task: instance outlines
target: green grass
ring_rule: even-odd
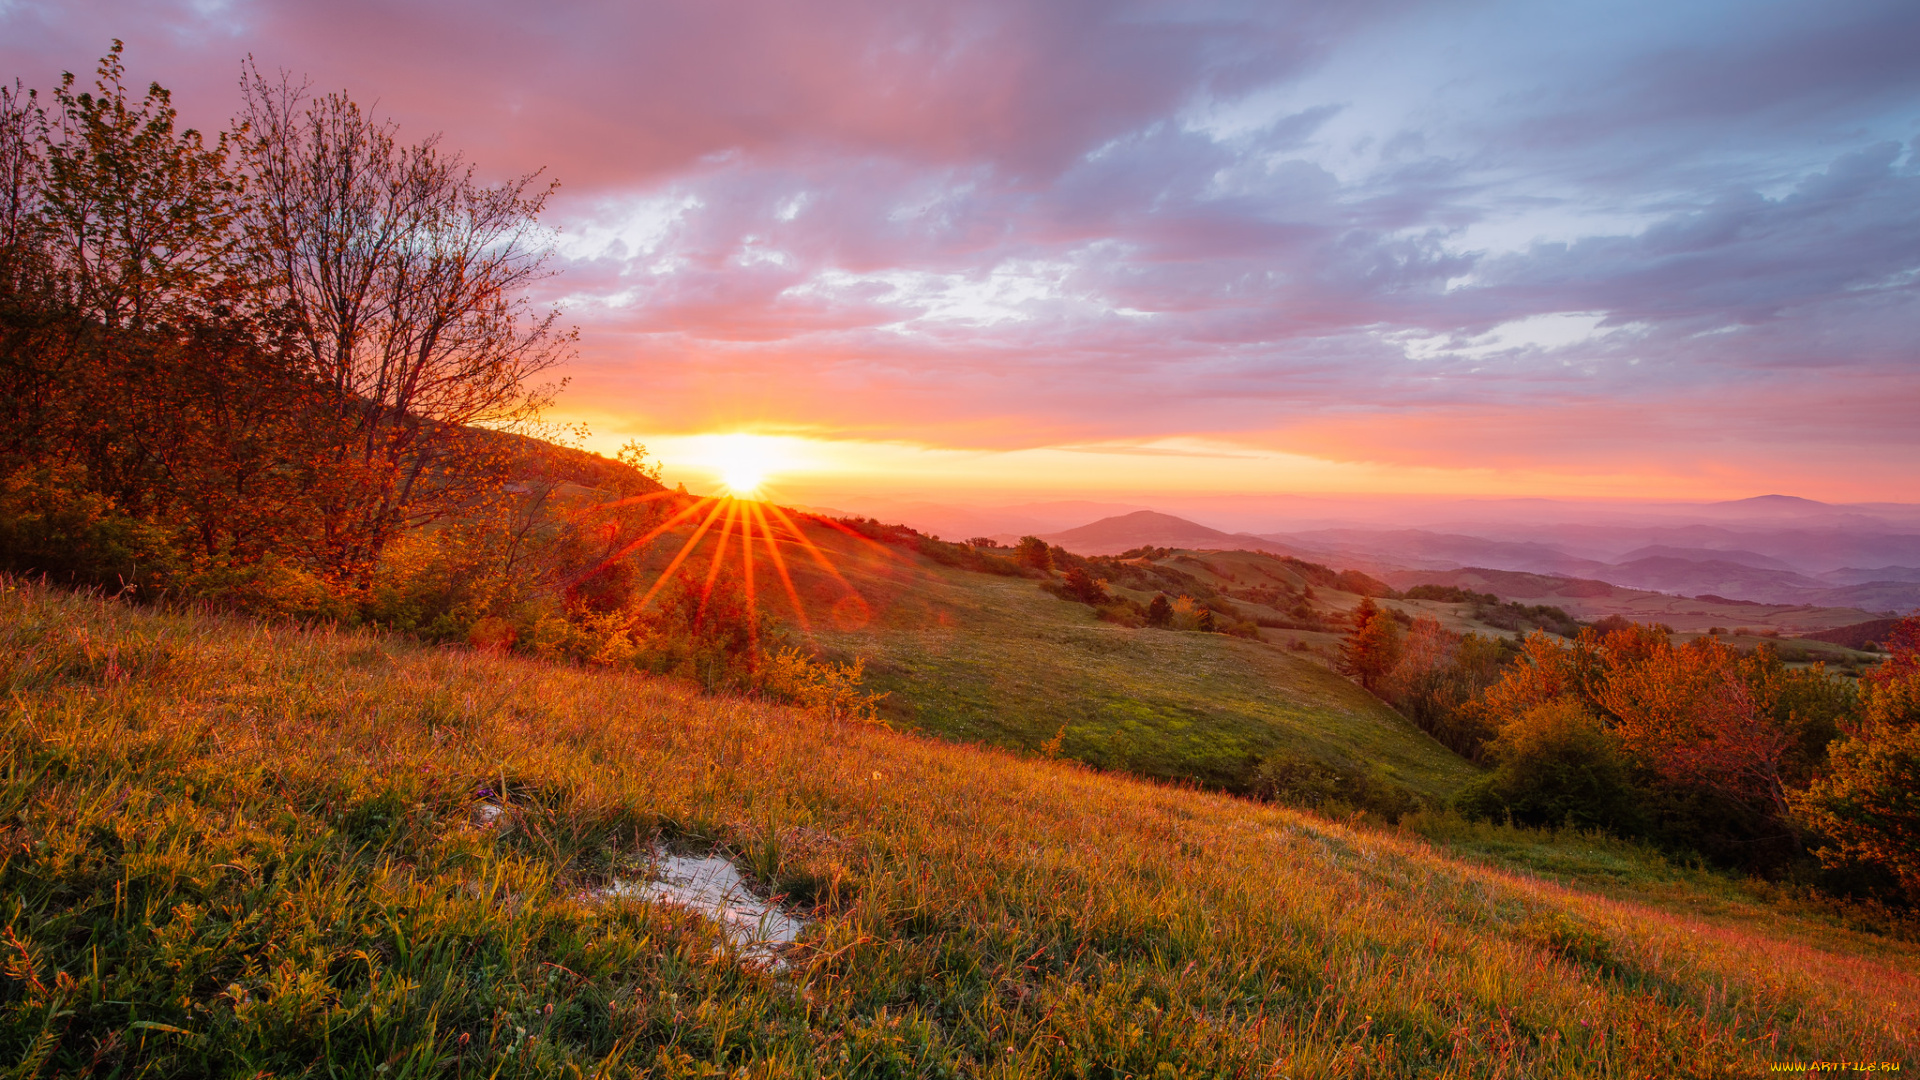
[[[807,531],[845,580],[835,580],[795,543],[781,544],[801,592],[815,643],[832,656],[865,661],[868,687],[888,694],[881,711],[893,725],[966,742],[1034,752],[1058,736],[1061,755],[1100,768],[1236,791],[1250,789],[1260,759],[1279,748],[1359,771],[1375,770],[1435,803],[1444,803],[1476,770],[1355,684],[1277,641],[1253,641],[1216,634],[1123,627],[1099,621],[1090,607],[1044,593],[1034,579],[1003,577],[945,567],[909,552],[811,526]],[[828,616],[850,587],[864,598],[864,626]],[[771,575],[761,566],[762,590],[793,623],[800,621],[764,581]],[[651,555],[648,578],[679,545],[665,545]],[[708,544],[688,561],[704,567],[711,557]]]
[[[882,710],[898,724],[960,740],[1032,751],[1062,732],[1061,753],[1098,767],[1237,790],[1249,787],[1260,758],[1281,747],[1361,770],[1378,766],[1397,782],[1443,803],[1475,770],[1353,683],[1276,645],[1206,633],[1127,628],[1099,621],[1091,608],[1045,594],[1034,582],[925,567],[928,580],[917,586],[942,616],[905,626],[889,621],[857,633],[823,633],[821,640],[839,652],[866,658],[869,686],[892,695]]]
[[[0,585],[0,1064],[17,1076],[862,1076],[1717,1077],[1759,1075],[1774,1061],[1834,1059],[1919,1062],[1920,950],[1758,902],[1751,919],[1688,911],[1690,884],[1592,890],[1477,855],[1463,858],[1411,831],[1375,831],[1242,800],[871,727],[840,727],[770,704],[699,697],[670,682],[364,637],[151,611]],[[762,887],[814,921],[779,972],[740,963],[700,917],[666,907],[589,901],[586,889],[626,873],[653,842],[728,853]],[[510,810],[494,824],[475,815],[482,791],[504,793]]]
[[[1453,855],[1532,875],[1587,892],[1659,906],[1693,918],[1711,920],[1733,931],[1759,922],[1791,930],[1795,936],[1853,953],[1882,956],[1902,963],[1920,943],[1920,920],[1910,911],[1842,900],[1795,882],[1738,877],[1696,858],[1675,857],[1644,843],[1578,828],[1536,829],[1465,819],[1452,812],[1424,812],[1401,819],[1400,830],[1444,846]]]

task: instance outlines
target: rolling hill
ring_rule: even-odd
[[[1850,606],[1821,606],[1809,604],[1767,604],[1720,596],[1685,596],[1619,586],[1604,581],[1476,568],[1447,571],[1402,571],[1382,575],[1388,583],[1402,590],[1420,584],[1450,585],[1529,603],[1549,603],[1586,622],[1617,614],[1635,621],[1665,623],[1680,632],[1702,632],[1714,626],[1751,628],[1796,635],[1857,623],[1869,617],[1869,612]]]
[[[1881,914],[1796,901],[1787,893],[1669,865],[1645,851],[1585,834],[1540,834],[1431,818],[1386,831],[1051,761],[815,717],[758,701],[702,698],[674,682],[357,634],[152,611],[10,583],[0,593],[0,822],[9,961],[0,1046],[45,1074],[869,1076],[1734,1077],[1813,1060],[1915,1061],[1920,949]],[[700,906],[636,888],[693,855],[717,861],[800,927],[773,960],[737,944]]]
[[[1107,517],[1076,528],[1044,535],[1040,538],[1079,555],[1111,555],[1142,547],[1205,549],[1245,549],[1285,555],[1299,554],[1297,549],[1249,534],[1224,532],[1174,516],[1147,509],[1122,515]]]
[[[1834,506],[1788,496],[1669,508],[1663,517],[1632,525],[1483,523],[1483,534],[1447,530],[1348,526],[1289,532],[1232,532],[1151,509],[1107,516],[1077,527],[1037,533],[1045,540],[1082,556],[1109,555],[1143,547],[1262,551],[1375,574],[1480,568],[1601,581],[1630,589],[1696,596],[1707,594],[1788,607],[1858,608],[1863,616],[1920,609],[1920,573],[1896,560],[1920,557],[1920,534],[1913,533],[1912,507],[1863,508]],[[985,534],[1010,543],[1017,534],[987,527],[1023,519],[943,512],[915,505],[919,524],[939,519],[950,536]],[[1886,573],[1834,567],[1875,565],[1887,561]],[[1076,504],[1045,504],[1054,515],[1071,510]]]
[[[1216,634],[1125,627],[1098,620],[1090,607],[1049,596],[1034,579],[978,573],[933,561],[908,544],[879,543],[802,515],[806,544],[785,533],[778,544],[802,601],[800,612],[778,591],[764,595],[770,607],[834,657],[865,662],[869,687],[889,694],[882,711],[894,724],[951,739],[1032,751],[1058,736],[1061,754],[1101,768],[1240,791],[1251,789],[1261,759],[1282,748],[1362,771],[1373,769],[1438,805],[1477,771],[1326,665],[1335,635],[1302,632],[1253,641]],[[1198,586],[1229,566],[1183,554],[1166,561]],[[1261,555],[1270,577],[1250,578],[1299,589],[1307,582],[1275,559]],[[664,543],[643,557],[643,577],[662,570],[678,544]],[[1358,596],[1327,589],[1320,603],[1333,612],[1357,602]],[[718,537],[693,550],[692,564],[705,566]],[[822,553],[830,570],[810,553],[808,543]]]

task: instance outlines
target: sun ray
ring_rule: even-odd
[[[639,538],[625,545],[618,551],[608,556],[590,570],[580,575],[575,581],[583,580],[628,556],[666,532],[680,522],[698,512],[701,507],[714,500],[700,497]]]
[[[784,559],[779,550],[775,531],[766,520],[764,504],[755,503],[750,506],[752,512],[759,521],[767,550],[792,605],[803,632],[811,637],[811,629],[800,598],[792,580]]]
[[[818,547],[779,505],[768,503],[768,508],[791,530],[820,566],[850,591],[856,591],[854,588]]]
[[[588,513],[596,513],[625,506],[636,505],[664,498],[671,498],[681,495],[681,492],[673,490],[663,490],[642,495],[630,496],[596,504],[588,508]]]
[[[663,491],[602,504],[588,510],[589,515],[622,505],[642,504],[675,496],[690,500],[667,518],[604,559],[580,577],[585,578],[700,517],[690,533],[634,608],[646,609],[690,559],[696,559],[708,535],[719,525],[702,585],[696,622],[706,619],[719,578],[731,554],[732,535],[738,529],[742,583],[749,611],[757,611],[760,602],[757,560],[754,552],[756,536],[763,545],[801,632],[811,641],[814,631],[781,543],[798,542],[817,566],[842,587],[850,597],[859,598],[859,591],[792,513],[774,503],[732,495],[691,497],[679,492]],[[838,522],[815,517],[814,521],[851,537],[895,560],[902,556]],[[756,649],[759,644],[758,623],[749,623],[748,632]]]
[[[722,510],[723,504],[718,500],[712,500],[713,508],[659,576],[655,583],[636,605],[637,609],[644,609],[651,600],[667,582],[698,544]]]
[[[821,524],[845,534],[868,545],[887,558],[897,560],[902,558],[899,554],[882,544],[837,521],[826,518],[816,518]]]
[[[701,598],[695,621],[696,627],[703,623],[716,582],[726,559],[732,530],[740,514],[740,499],[728,499],[726,513],[721,530],[715,542],[709,570],[702,588]]]
[[[754,502],[743,502],[743,510],[740,516],[741,530],[740,534],[743,583],[748,616],[747,624],[750,644],[753,654],[757,656],[759,652],[757,606],[752,545],[752,536],[754,524]]]

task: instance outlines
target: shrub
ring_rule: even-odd
[[[767,657],[760,688],[772,696],[798,704],[824,719],[885,725],[878,714],[878,703],[888,695],[863,690],[864,663],[857,658],[851,663],[836,663],[809,657],[797,648],[782,648]]]
[[[1637,624],[1621,615],[1616,614],[1607,616],[1591,624],[1591,628],[1596,634],[1603,635],[1629,630]]]
[[[1518,823],[1539,826],[1597,826],[1623,832],[1637,831],[1638,823],[1628,768],[1617,743],[1602,723],[1575,699],[1561,699],[1532,707],[1509,721],[1487,748],[1496,770],[1470,784],[1456,799],[1456,807],[1470,817],[1490,818],[1508,816]]]
[[[22,575],[44,575],[61,583],[114,588],[145,583],[151,589],[175,583],[182,567],[167,530],[124,513],[111,497],[89,489],[84,468],[70,465],[21,466],[0,479],[0,570]]]
[[[1174,611],[1172,605],[1164,593],[1159,593],[1154,596],[1147,609],[1146,616],[1146,622],[1151,626],[1165,628],[1171,625],[1174,617]]]
[[[1110,602],[1110,598],[1105,590],[1103,582],[1094,579],[1085,567],[1076,565],[1068,568],[1063,579],[1063,584],[1068,597],[1086,604],[1098,606]]]
[[[1021,538],[1017,546],[1013,557],[1016,564],[1022,567],[1044,573],[1051,573],[1054,567],[1053,558],[1049,546],[1037,537],[1028,535]]]
[[[1255,795],[1271,801],[1336,817],[1360,811],[1396,824],[1402,815],[1420,809],[1420,801],[1413,793],[1379,771],[1363,771],[1280,751],[1264,759],[1256,770]]]
[[[1171,616],[1167,625],[1170,629],[1189,631],[1197,631],[1201,629],[1201,615],[1204,610],[1191,596],[1183,595],[1173,600],[1170,605]]]

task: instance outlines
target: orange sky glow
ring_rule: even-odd
[[[1594,467],[1499,467],[1343,459],[1204,438],[1166,438],[1140,443],[1085,443],[1012,449],[985,449],[738,430],[664,435],[610,427],[613,421],[601,416],[588,447],[610,454],[629,438],[645,442],[667,479],[700,494],[724,492],[724,475],[745,458],[766,477],[757,489],[767,497],[805,503],[872,495],[965,498],[1080,497],[1147,498],[1160,494],[1345,494],[1584,499],[1693,500],[1737,499],[1779,490],[1819,490],[1831,501],[1873,501],[1891,491],[1919,499],[1898,463],[1849,470],[1858,480],[1851,483],[1816,465],[1785,474],[1775,467],[1735,468],[1713,459],[1685,462],[1650,455],[1640,461],[1612,459]],[[1349,431],[1344,444],[1359,455],[1365,446]]]
[[[0,6],[0,61],[32,87],[92,69],[108,30],[127,42],[130,83],[161,82],[200,131],[225,127],[241,58],[374,103],[408,142],[437,133],[489,182],[536,172],[561,185],[544,212],[553,272],[529,298],[580,331],[551,420],[587,422],[602,452],[636,438],[689,490],[714,490],[757,469],[772,496],[859,511],[858,495],[1143,500],[1177,494],[1312,494],[1702,501],[1780,493],[1833,503],[1920,501],[1920,69],[1912,57],[1920,5],[1618,2],[1094,4],[654,1],[566,9],[472,0],[455,27],[416,0],[314,4],[17,0]]]

